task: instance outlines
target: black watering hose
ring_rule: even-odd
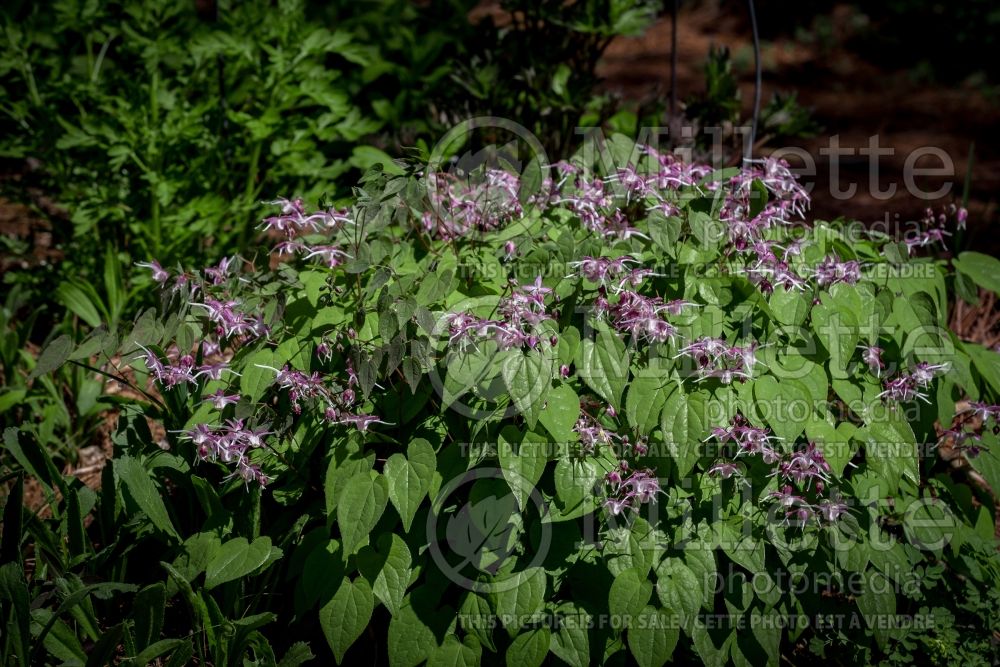
[[[676,112],[677,90],[677,71],[678,55],[677,51],[678,21],[678,10],[680,0],[673,0],[672,8],[671,37],[671,69],[670,116],[672,122]]]
[[[754,144],[756,140],[761,94],[762,71],[761,66],[760,47],[759,36],[755,11],[754,0],[748,0],[748,5],[751,24],[754,54],[755,70],[754,105],[753,104],[752,122],[749,142],[745,149],[744,159],[749,161],[752,157]]]

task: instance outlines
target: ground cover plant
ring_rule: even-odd
[[[928,256],[966,222],[962,208],[936,211],[900,240],[842,221],[807,221],[808,196],[782,162],[766,159],[719,171],[618,135],[594,136],[567,160],[511,172],[500,159],[467,171],[400,165],[401,175],[369,171],[346,206],[277,198],[245,251],[204,267],[146,257],[143,268],[160,287],[160,303],[121,326],[102,328],[81,343],[60,336],[41,353],[34,375],[84,363],[127,389],[99,491],[60,474],[30,431],[5,430],[4,449],[14,461],[0,547],[4,663],[293,664],[371,659],[392,664],[692,663],[772,664],[807,661],[988,664],[997,658],[998,588],[994,489],[999,488],[1000,355],[947,331],[948,305],[956,296],[997,289],[998,260],[969,251],[947,261]],[[20,502],[26,481],[42,488],[46,510],[28,513]]]

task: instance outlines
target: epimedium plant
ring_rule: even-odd
[[[99,491],[60,476],[29,433],[4,433],[17,480],[6,505],[2,549],[5,660],[27,664],[25,656],[78,664],[116,654],[129,662],[295,664],[328,651],[338,663],[375,652],[393,665],[566,662],[772,664],[812,655],[848,662],[909,661],[921,655],[988,665],[1000,575],[992,489],[1000,488],[997,434],[1000,355],[948,332],[945,322],[955,284],[995,289],[996,259],[965,252],[954,262],[911,256],[911,250],[942,243],[965,212],[933,216],[903,241],[842,222],[805,224],[808,196],[783,163],[766,158],[739,169],[714,170],[619,136],[593,137],[569,160],[512,173],[493,165],[469,172],[368,172],[345,210],[280,199],[260,228],[260,251],[204,268],[147,263],[163,299],[121,332],[100,330],[80,345],[56,338],[38,360],[37,374],[74,362],[98,367],[137,396],[121,415]],[[24,474],[47,491],[48,516],[23,511],[20,496]]]

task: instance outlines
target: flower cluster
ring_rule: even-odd
[[[635,340],[662,343],[676,336],[676,329],[664,318],[663,314],[679,315],[685,307],[696,305],[682,300],[665,301],[661,298],[642,295],[632,290],[641,286],[646,279],[657,275],[653,270],[639,267],[631,267],[638,262],[629,255],[613,258],[587,256],[571,265],[578,269],[578,276],[599,284],[599,295],[594,304],[594,313],[599,320],[607,315],[613,328],[622,333],[630,334]],[[614,296],[608,297],[608,289]]]
[[[835,255],[828,255],[815,269],[815,276],[817,284],[821,287],[828,287],[838,283],[843,283],[852,285],[857,283],[861,277],[860,263],[854,260],[842,261]]]
[[[848,509],[843,504],[821,496],[830,480],[831,468],[820,451],[813,442],[785,456],[770,445],[776,439],[767,429],[752,426],[744,416],[737,414],[729,426],[712,428],[708,440],[716,440],[723,449],[732,443],[736,456],[717,460],[708,470],[708,474],[722,478],[742,477],[743,469],[736,459],[742,456],[758,455],[764,464],[773,467],[769,476],[779,478],[782,483],[782,488],[769,494],[768,498],[777,500],[785,513],[785,520],[797,519],[803,525],[814,517],[820,517],[833,522]],[[804,494],[811,494],[817,497],[814,502],[808,501]]]
[[[743,470],[739,464],[730,460],[720,460],[715,463],[708,469],[707,473],[712,476],[719,477],[723,479],[729,479],[733,477],[741,477]]]
[[[329,209],[321,211],[307,212],[301,199],[292,200],[280,198],[268,203],[281,207],[280,213],[263,219],[263,229],[283,238],[271,251],[281,255],[298,255],[308,259],[319,258],[331,269],[347,260],[351,257],[335,245],[327,243],[310,244],[307,240],[308,235],[322,234],[330,238],[353,221],[346,210]]]
[[[783,249],[775,243],[761,239],[754,241],[749,245],[743,244],[748,263],[745,273],[748,279],[760,288],[764,294],[771,294],[776,286],[780,286],[789,291],[804,291],[807,286],[806,280],[800,276],[790,262],[791,258],[800,255],[805,241],[800,239],[789,244]],[[742,245],[737,241],[736,246]]]
[[[777,468],[773,474],[777,475],[787,481],[791,481],[808,488],[815,482],[817,492],[822,492],[826,483],[828,483],[831,470],[822,453],[814,443],[808,443],[805,448],[794,453],[788,458],[779,462]]]
[[[737,450],[737,457],[745,455],[760,455],[766,464],[774,464],[781,455],[770,446],[771,441],[779,438],[769,434],[769,429],[754,427],[741,415],[736,415],[729,427],[713,427],[709,439],[717,439],[721,445],[731,442],[735,443]]]
[[[950,219],[954,217],[957,229],[965,229],[968,213],[966,209],[957,207],[952,204],[942,208],[940,213],[935,214],[932,208],[927,208],[923,217],[916,226],[905,234],[903,240],[910,254],[914,253],[915,249],[926,247],[939,242],[944,247],[945,236],[951,236],[950,232],[946,231],[946,226]]]
[[[225,285],[236,266],[236,258],[225,257],[215,266],[206,267],[202,270],[203,278],[196,273],[192,274],[180,272],[175,279],[173,291],[185,291],[186,303],[204,309],[210,321],[216,324],[216,336],[237,339],[241,342],[269,336],[270,330],[259,313],[251,315],[242,309],[243,304],[237,299],[230,297]],[[152,270],[154,280],[164,286],[171,276],[156,260],[146,263],[137,264]],[[203,300],[199,302],[193,301],[194,295],[199,292],[204,294]]]
[[[259,366],[276,372],[275,383],[282,389],[287,390],[289,399],[292,405],[293,412],[300,415],[302,410],[301,401],[319,397],[326,397],[328,393],[323,380],[318,372],[308,373],[291,368],[286,364],[281,369]]]
[[[209,403],[217,410],[222,410],[228,405],[236,405],[242,398],[240,394],[226,394],[225,390],[221,388],[213,393],[203,398],[203,402]]]
[[[153,280],[162,286],[169,280],[170,276],[169,272],[162,267],[158,261],[152,260],[153,261],[142,263],[136,263],[136,266],[149,269],[152,273]]]
[[[223,371],[235,374],[224,361],[209,362],[197,365],[195,358],[191,353],[182,353],[173,345],[166,355],[166,360],[162,360],[154,351],[139,345],[143,352],[138,358],[142,359],[151,376],[164,388],[171,388],[181,384],[197,384],[200,378],[215,380],[221,379]]]
[[[623,437],[614,432],[607,429],[587,413],[583,412],[574,427],[574,431],[579,435],[581,453],[587,455],[594,454],[600,447],[610,447],[617,448],[623,444]]]
[[[974,401],[969,403],[969,410],[971,411],[985,423],[990,419],[997,421],[1000,421],[1000,405],[992,405],[981,402]]]
[[[569,264],[578,270],[578,275],[588,280],[613,289],[617,291],[623,288],[627,282],[635,286],[641,283],[643,278],[653,274],[651,270],[641,269],[631,269],[629,265],[639,263],[634,258],[628,255],[615,258],[585,256],[580,260]]]
[[[610,301],[604,297],[599,297],[595,304],[595,314],[599,319],[607,315],[613,328],[622,333],[632,334],[633,340],[662,343],[675,337],[676,329],[662,317],[662,313],[676,312],[681,307],[676,304],[683,302],[666,303],[659,297],[647,297],[631,291],[621,291],[616,298]]]
[[[992,428],[994,434],[1000,433],[1000,405],[993,405],[978,401],[972,401],[964,411],[972,414],[975,420],[964,420],[965,424],[942,431],[940,439],[950,438],[952,448],[964,454],[970,458],[976,458],[981,452],[984,445],[982,439],[983,432],[988,428]]]
[[[965,454],[970,458],[975,458],[981,453],[982,447],[982,434],[974,431],[968,431],[956,428],[942,431],[941,438],[952,438],[952,447],[956,450]]]
[[[824,498],[814,503],[810,503],[806,498],[795,491],[793,486],[786,484],[779,490],[771,492],[768,497],[773,500],[784,513],[786,523],[794,520],[798,521],[800,527],[803,527],[813,519],[818,518],[834,524],[843,515],[849,511],[848,505],[839,499]]]
[[[357,405],[357,395],[354,389],[358,382],[356,375],[350,365],[347,366],[348,376],[347,389],[339,390],[328,386],[327,379],[318,372],[307,373],[303,371],[291,368],[286,364],[280,369],[258,366],[276,372],[275,383],[280,389],[287,390],[293,413],[301,414],[303,410],[302,402],[315,399],[323,409],[324,419],[330,423],[355,426],[360,432],[366,432],[373,423],[386,423],[374,415],[355,413],[351,410]]]
[[[762,183],[771,195],[758,217],[765,216],[771,224],[786,224],[794,217],[802,217],[808,209],[810,200],[807,190],[799,183],[797,178],[791,171],[787,161],[770,157],[757,160],[749,160],[739,174],[732,179],[737,192],[750,193],[755,181]]]
[[[571,192],[567,191],[560,192],[554,203],[563,204],[578,217],[582,225],[587,229],[602,236],[621,235],[615,225],[620,226],[623,220],[620,210],[615,207],[613,196],[606,190],[604,182],[599,179],[587,179],[582,177],[575,179],[575,191]]]
[[[929,402],[926,394],[920,391],[929,387],[935,376],[941,373],[947,372],[949,367],[947,363],[934,365],[924,362],[920,362],[908,373],[900,373],[895,377],[884,382],[884,390],[877,396],[897,402],[905,402],[917,399]]]
[[[881,347],[873,345],[871,346],[861,346],[863,362],[867,365],[871,373],[875,374],[877,377],[881,377],[881,371],[886,367],[881,356],[884,351]]]
[[[802,217],[809,204],[809,196],[789,169],[785,161],[766,158],[759,161],[753,161],[729,180],[729,186],[720,213],[720,219],[728,225],[728,240],[736,250],[742,251],[756,242],[764,239],[766,232],[776,226],[790,224],[793,218]],[[762,183],[769,194],[766,201],[760,201],[765,195],[753,186],[757,182]]]
[[[201,288],[202,278],[196,274],[187,273],[182,271],[175,276],[171,290],[175,292],[185,293],[189,299]],[[159,283],[161,288],[165,288],[172,275],[155,259],[149,262],[137,263],[136,266],[150,270],[154,281]],[[220,266],[206,268],[202,271],[206,274],[219,276]],[[225,259],[220,262],[221,266],[227,268],[232,259]]]
[[[708,165],[683,162],[672,155],[660,153],[650,147],[642,147],[643,153],[655,159],[657,167],[651,173],[642,173],[633,166],[623,167],[604,180],[587,178],[578,167],[564,163],[555,165],[563,175],[551,200],[555,204],[563,204],[579,218],[584,227],[603,237],[629,238],[635,236],[645,237],[632,226],[624,210],[635,201],[645,201],[645,210],[661,212],[665,215],[673,215],[680,211],[674,200],[680,187],[698,187],[698,183],[713,171]]]
[[[491,231],[499,229],[523,214],[523,209],[519,199],[520,179],[515,175],[500,169],[486,169],[482,179],[462,178],[454,174],[442,172],[431,173],[426,176],[432,209],[423,213],[422,222],[424,229],[436,238],[447,240],[462,238],[472,231]]]
[[[583,411],[574,428],[580,439],[580,454],[589,456],[597,453],[599,449],[610,449],[619,459],[617,466],[605,476],[605,499],[603,504],[612,516],[618,516],[630,510],[637,510],[640,505],[652,501],[661,490],[654,469],[643,468],[632,471],[628,460],[619,457],[642,457],[648,454],[649,449],[645,438],[640,438],[635,442],[631,442],[628,436],[616,433],[604,427],[588,410],[603,408],[606,415],[614,419],[617,415],[612,407],[602,405],[588,398],[584,398],[581,404]]]
[[[306,212],[304,202],[300,199],[290,200],[282,197],[267,203],[281,207],[281,212],[277,215],[266,217],[263,222],[263,227],[268,230],[277,231],[289,239],[305,233],[315,233],[335,231],[352,222],[346,211],[340,211],[333,209],[322,211]]]
[[[646,210],[672,215],[679,213],[680,188],[717,192],[721,199],[719,218],[725,225],[726,252],[744,257],[747,277],[767,295],[778,285],[790,290],[803,290],[808,286],[802,270],[791,262],[799,255],[805,242],[802,238],[782,248],[768,238],[768,231],[778,225],[786,226],[803,217],[809,205],[809,195],[785,161],[772,158],[748,161],[737,174],[725,180],[712,180],[713,170],[709,165],[685,162],[677,157],[642,145],[639,152],[651,159],[652,167],[624,166],[605,179],[590,176],[581,166],[563,161],[552,165],[558,180],[546,179],[541,190],[529,200],[538,207],[560,206],[571,212],[585,228],[599,236],[626,239],[641,235],[630,219],[631,203],[643,201]],[[520,181],[516,175],[500,170],[486,170],[480,183],[443,172],[426,175],[434,211],[424,213],[423,226],[437,238],[456,239],[473,230],[494,231],[523,215],[519,197]],[[638,269],[638,275],[626,275],[631,256],[614,259],[586,257],[575,263],[583,276],[604,286],[620,290],[629,282],[648,276],[648,270]],[[852,284],[860,280],[860,263],[828,256],[815,268],[814,276],[820,287],[842,282]]]
[[[539,275],[533,284],[518,287],[513,284],[511,294],[500,300],[496,311],[500,319],[481,318],[466,312],[448,314],[447,321],[449,336],[449,344],[463,346],[492,339],[501,350],[526,347],[533,350],[541,341],[539,334],[539,327],[542,322],[553,319],[546,311],[545,298],[552,290],[542,284],[542,280]]]
[[[754,367],[758,362],[756,356],[757,343],[752,343],[745,346],[730,345],[722,340],[709,337],[701,337],[680,350],[678,356],[686,356],[695,361],[695,371],[700,380],[717,377],[723,384],[729,384],[735,380],[746,380],[752,377]]]
[[[216,334],[221,337],[245,340],[268,337],[271,332],[270,328],[259,313],[250,315],[240,309],[241,303],[236,299],[228,299],[222,300],[206,296],[202,302],[191,302],[191,306],[197,306],[205,310],[209,320],[216,324]]]
[[[235,350],[249,342],[271,336],[271,330],[260,311],[246,304],[240,294],[246,280],[238,277],[238,266],[232,258],[198,272],[179,274],[174,289],[183,286],[187,289],[186,300],[200,316],[205,334],[193,351],[179,350],[175,344],[164,353],[141,346],[141,359],[161,390],[168,390],[186,384],[203,389],[207,381],[226,381],[238,374],[229,366]],[[376,423],[384,423],[376,416],[360,412],[356,388],[358,379],[348,362],[346,388],[342,388],[318,372],[301,371],[286,364],[279,368],[256,365],[274,372],[275,386],[286,393],[294,415],[301,415],[308,401],[328,423],[353,426],[363,433]],[[194,442],[201,459],[235,464],[234,474],[248,482],[267,483],[270,479],[259,467],[267,461],[250,462],[248,451],[261,448],[267,430],[247,428],[242,420],[227,419],[221,428],[206,423],[197,424],[183,434],[184,439]],[[279,200],[283,212],[267,219],[264,225],[298,244],[299,234],[336,231],[349,222],[342,213],[331,211],[306,214],[301,201]],[[195,398],[222,413],[244,399],[234,386],[222,386]],[[343,352],[342,336],[353,337],[353,331],[323,335],[316,349],[317,358],[329,361],[336,350]],[[171,277],[155,260],[146,266],[154,271],[154,279],[165,287]],[[202,294],[199,302],[192,299],[195,293]]]
[[[250,461],[249,451],[264,447],[266,437],[274,434],[263,427],[248,428],[243,420],[229,419],[220,427],[212,427],[206,424],[199,424],[184,432],[181,436],[195,444],[199,458],[208,461],[219,461],[229,464],[235,464],[230,477],[238,476],[248,483],[252,481],[264,486],[270,481],[258,465]]]
[[[630,217],[633,203],[643,202],[645,210],[671,215],[679,213],[679,189],[692,188],[699,192],[716,191],[721,199],[720,218],[724,225],[728,252],[744,256],[747,277],[767,295],[779,284],[790,290],[804,290],[808,283],[791,261],[802,252],[803,239],[781,248],[768,239],[768,231],[779,225],[786,226],[803,217],[809,205],[809,196],[785,161],[771,158],[749,161],[736,175],[726,180],[712,180],[713,169],[709,165],[687,162],[647,146],[639,149],[652,165],[641,168],[627,164],[605,179],[591,176],[583,167],[564,161],[552,165],[557,179],[546,178],[541,191],[529,200],[541,208],[559,205],[572,213],[584,227],[599,236],[626,239],[635,236],[647,238],[635,228]],[[445,173],[430,173],[426,177],[434,210],[424,213],[423,226],[437,238],[456,239],[474,230],[495,231],[524,214],[519,200],[520,182],[517,176],[500,170],[486,170],[480,183]],[[626,275],[631,256],[614,259],[586,257],[575,264],[585,278],[617,290],[648,275],[648,270],[637,269],[637,275]],[[814,273],[821,287],[839,282],[855,283],[861,276],[858,262],[842,262],[835,257],[827,257]]]
[[[655,160],[658,166],[657,170],[646,179],[645,183],[646,193],[655,197],[661,195],[663,191],[677,190],[683,187],[694,187],[712,173],[712,167],[706,164],[692,163],[687,163],[670,153],[662,153],[651,147],[641,147],[642,152]]]
[[[639,506],[650,502],[663,492],[654,471],[647,468],[630,471],[628,463],[622,459],[617,468],[607,473],[604,479],[607,489],[607,497],[603,504],[612,516],[618,516],[629,510],[637,510]]]

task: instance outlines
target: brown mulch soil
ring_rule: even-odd
[[[926,206],[948,203],[962,196],[970,145],[976,143],[969,206],[969,234],[965,246],[1000,256],[1000,237],[989,229],[1000,218],[1000,143],[995,132],[1000,123],[1000,100],[988,96],[989,89],[979,84],[921,84],[908,72],[889,69],[864,59],[844,45],[853,30],[854,9],[839,4],[827,18],[833,26],[834,44],[805,43],[790,36],[762,42],[763,81],[761,102],[765,105],[775,91],[797,94],[801,105],[812,108],[815,120],[825,129],[817,138],[795,140],[794,144],[817,158],[817,177],[803,180],[814,183],[812,213],[815,219],[832,219],[842,216],[868,223],[918,220]],[[745,116],[749,118],[753,96],[752,38],[744,15],[706,2],[681,9],[678,21],[678,99],[683,100],[702,91],[704,85],[703,66],[711,45],[728,46],[733,55],[734,69],[739,75]],[[665,101],[669,96],[671,18],[666,15],[641,37],[616,39],[607,50],[599,71],[607,88],[635,101],[655,94]],[[841,158],[840,187],[856,182],[857,194],[845,200],[831,195],[829,160],[818,153],[837,134],[842,147],[867,148],[869,137],[878,134],[880,146],[893,149],[894,154],[880,157],[879,182],[882,190],[892,181],[898,182],[897,192],[886,200],[876,197],[869,186],[869,161],[864,155]],[[956,175],[946,178],[918,177],[917,184],[928,193],[944,182],[954,183],[950,196],[927,202],[908,194],[901,178],[906,157],[915,149],[926,146],[941,148],[953,161]],[[933,167],[941,163],[925,157],[916,166]]]

